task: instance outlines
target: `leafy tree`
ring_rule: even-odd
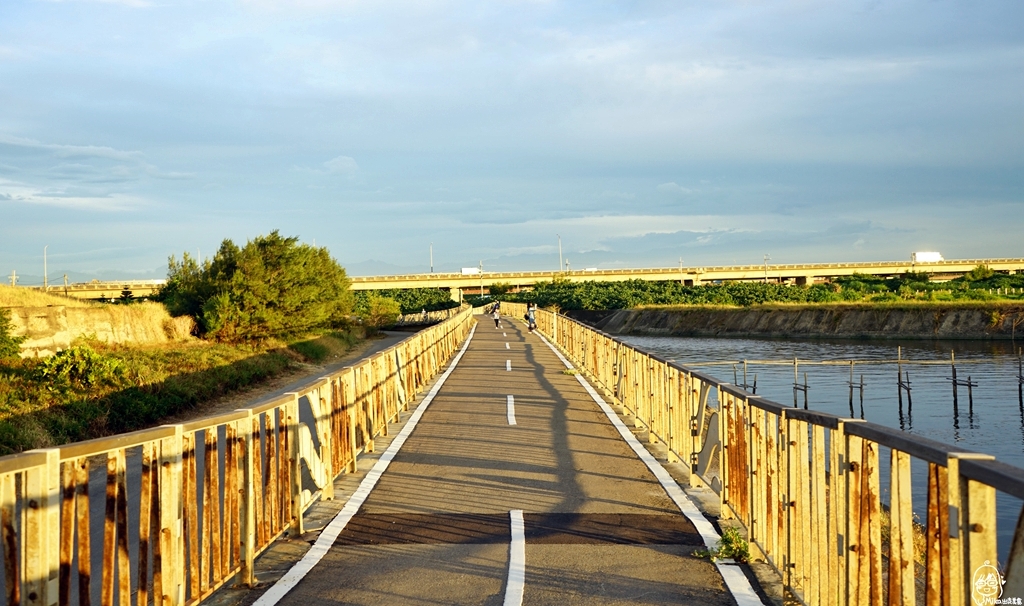
[[[391,299],[399,303],[402,314],[418,313],[423,310],[432,311],[447,309],[458,306],[457,302],[451,300],[450,290],[442,288],[417,288],[415,289],[385,289],[374,291],[358,291],[354,293],[357,310],[365,310],[371,297],[378,296]]]
[[[992,278],[995,274],[994,270],[984,265],[979,265],[963,276],[967,282],[973,282],[985,280]]]
[[[18,357],[20,350],[20,345],[25,339],[25,337],[16,337],[11,334],[12,330],[11,314],[10,309],[0,308],[0,359],[13,358]]]
[[[257,341],[273,337],[299,333],[342,323],[353,308],[353,300],[345,272],[325,249],[298,243],[296,237],[283,237],[275,230],[268,235],[255,238],[239,249],[231,240],[225,240],[212,260],[199,264],[185,252],[180,263],[170,258],[167,285],[161,290],[160,297],[173,315],[192,315],[203,334],[224,341]]]
[[[373,294],[366,301],[365,309],[360,310],[365,324],[378,329],[394,325],[402,313],[399,304],[392,299]]]
[[[495,282],[488,287],[489,293],[492,297],[500,297],[506,294],[512,290],[512,284],[508,282]]]

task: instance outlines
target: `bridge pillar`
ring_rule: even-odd
[[[462,291],[460,288],[452,287],[450,290],[451,299],[456,302],[462,304]]]

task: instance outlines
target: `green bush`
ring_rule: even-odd
[[[10,309],[0,308],[0,359],[15,358],[19,355],[21,343],[25,340],[25,337],[15,337],[11,335],[12,327]]]
[[[190,315],[195,319],[202,334],[222,341],[235,342],[265,340],[269,338],[303,333],[314,329],[340,325],[352,310],[353,299],[345,272],[325,249],[299,244],[297,238],[281,236],[276,231],[249,241],[242,249],[226,239],[212,260],[199,264],[185,252],[180,263],[172,256],[170,260],[167,283],[159,296],[173,315]]]
[[[388,289],[373,291],[358,291],[354,293],[356,309],[367,309],[368,301],[371,296],[377,296],[395,300],[400,306],[400,313],[405,314],[419,313],[424,310],[429,311],[443,310],[456,307],[460,304],[451,300],[450,290],[442,288],[418,288],[414,289]]]
[[[377,329],[393,326],[401,315],[401,309],[399,303],[389,298],[380,296],[375,293],[373,293],[363,301],[361,306],[356,310],[363,319],[365,325]]]
[[[102,355],[85,345],[78,345],[57,353],[41,362],[36,369],[39,381],[48,382],[53,388],[69,386],[79,388],[106,386],[116,387],[124,384],[127,378],[126,367],[120,360]]]

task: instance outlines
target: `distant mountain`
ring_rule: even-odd
[[[368,260],[356,263],[341,263],[349,276],[366,276],[391,275],[425,273],[429,273],[429,267],[406,265],[397,265],[385,262],[374,260]]]
[[[168,276],[166,268],[148,270],[124,270],[102,269],[88,272],[76,271],[53,270],[48,272],[48,284],[52,286],[63,285],[65,273],[69,283],[83,283],[95,280],[106,282],[130,281],[135,280],[164,279]],[[42,272],[33,274],[29,273],[23,274],[19,272],[17,276],[17,283],[21,286],[41,286],[43,282]],[[10,273],[5,273],[0,279],[5,284],[10,284]]]

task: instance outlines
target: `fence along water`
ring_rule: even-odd
[[[203,419],[0,458],[0,552],[3,558],[4,605],[93,604],[128,606],[196,604],[234,576],[242,584],[254,585],[253,559],[282,534],[302,534],[302,514],[316,498],[333,499],[333,479],[342,473],[355,471],[359,454],[373,451],[375,437],[388,434],[388,426],[451,358],[470,330],[472,313],[470,308],[371,357],[265,404]]]
[[[647,428],[650,441],[665,444],[670,462],[690,462],[690,486],[707,488],[719,495],[722,518],[734,518],[745,530],[751,544],[781,576],[786,587],[807,605],[916,605],[918,573],[922,575],[924,604],[991,604],[998,595],[1024,598],[1024,516],[1018,524],[1003,574],[1006,586],[992,585],[997,558],[996,490],[1024,500],[1024,471],[975,453],[869,422],[783,406],[707,375],[631,346],[564,316],[540,309],[535,313],[539,331],[553,341],[588,377],[634,417],[636,426]],[[912,494],[911,460],[922,461],[928,473],[926,494]],[[879,471],[882,464],[889,466],[888,503],[883,500]],[[502,303],[504,313],[522,318],[525,305]],[[923,499],[924,525],[914,523],[914,499]]]

